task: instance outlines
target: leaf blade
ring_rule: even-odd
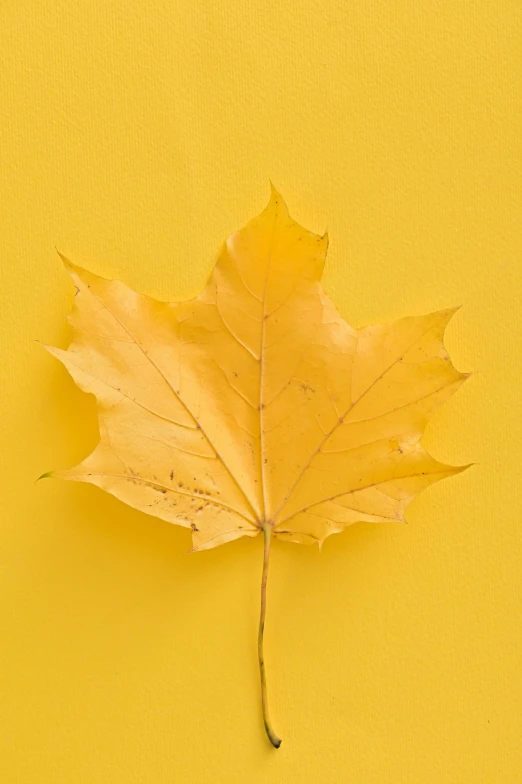
[[[329,238],[312,233],[295,222],[275,188],[264,211],[225,241],[207,286],[199,296],[185,303],[164,303],[136,293],[119,281],[109,281],[83,270],[62,257],[78,289],[70,317],[75,336],[67,351],[46,347],[64,364],[79,387],[96,395],[101,438],[96,450],[74,469],[57,473],[66,478],[94,483],[138,509],[192,529],[195,549],[204,549],[244,535],[257,535],[267,521],[278,537],[322,542],[325,536],[359,520],[378,521],[402,519],[406,496],[384,508],[380,488],[405,479],[403,466],[416,465],[408,503],[431,477],[450,475],[464,469],[436,463],[418,444],[430,416],[468,377],[454,368],[443,344],[444,329],[456,308],[354,331],[344,320],[320,285]]]

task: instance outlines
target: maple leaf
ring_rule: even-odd
[[[467,376],[455,370],[443,346],[443,332],[455,309],[354,330],[344,321],[320,285],[327,249],[327,236],[316,236],[293,221],[275,188],[263,213],[226,240],[205,290],[191,302],[165,303],[136,293],[121,282],[106,280],[79,268],[62,257],[77,288],[70,320],[75,336],[67,351],[47,347],[66,367],[79,387],[97,397],[100,440],[94,451],[75,468],[45,474],[96,484],[131,506],[192,530],[193,550],[211,548],[242,536],[265,535],[258,645],[263,715],[268,738],[276,748],[281,744],[268,719],[263,649],[267,572],[272,537],[300,543],[317,543],[357,522],[403,521],[406,505],[429,484],[465,469],[439,463],[419,443],[429,415],[460,386]]]

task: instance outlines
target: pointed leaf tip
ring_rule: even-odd
[[[70,265],[71,265],[71,263],[69,259],[55,246],[55,249],[58,255],[66,267]]]
[[[446,326],[453,317],[462,307],[462,305],[455,306],[444,309],[440,312],[445,318],[445,324]]]
[[[51,470],[51,471],[46,472],[39,476],[36,480],[36,482],[40,481],[41,479],[50,478],[55,478],[54,471]]]
[[[287,205],[283,197],[274,184],[271,179],[270,181],[269,179],[271,191],[269,205],[279,206],[285,210],[288,211]]]
[[[72,278],[79,277],[81,272],[82,272],[82,268],[73,263],[70,259],[63,254],[57,249],[56,250],[65,268]]]

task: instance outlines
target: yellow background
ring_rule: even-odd
[[[143,784],[224,782],[356,782],[360,784],[516,784],[522,780],[521,553],[521,235],[522,7],[517,0],[437,0],[209,1],[7,2],[0,9],[2,364],[0,767],[2,784]],[[69,335],[65,320],[74,291],[54,248],[101,275],[119,277],[140,291],[162,298],[186,298],[201,290],[221,241],[265,207],[271,177],[297,220],[316,232],[329,231],[331,242],[324,285],[353,326],[463,304],[448,330],[447,345],[458,369],[478,371],[430,424],[424,443],[442,461],[479,463],[463,474],[429,488],[410,508],[409,526],[361,525],[328,540],[322,550],[275,543],[269,583],[266,653],[273,723],[285,741],[278,752],[269,747],[261,729],[255,644],[262,541],[245,540],[189,557],[189,533],[132,510],[92,486],[33,480],[47,469],[69,466],[87,454],[98,439],[94,401],[77,390],[63,368],[34,341],[66,346]]]

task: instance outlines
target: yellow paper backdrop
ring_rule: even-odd
[[[2,480],[0,575],[0,779],[3,784],[315,783],[400,784],[517,784],[521,779],[521,405],[522,7],[518,1],[408,0],[332,0],[92,2],[6,0],[0,10],[2,366]],[[463,304],[448,330],[447,345],[458,369],[478,372],[436,416],[423,443],[442,461],[479,463],[464,474],[428,489],[410,508],[409,526],[361,525],[327,541],[321,555],[315,549],[275,543],[269,583],[266,654],[273,723],[285,741],[277,753],[268,745],[261,726],[255,644],[262,542],[246,540],[188,557],[189,533],[130,509],[93,487],[34,479],[48,469],[71,465],[89,452],[98,437],[93,400],[77,390],[65,371],[35,340],[66,346],[69,334],[65,319],[74,293],[54,246],[78,263],[160,298],[186,298],[200,291],[223,238],[264,208],[271,177],[297,220],[318,233],[328,229],[331,242],[324,285],[353,326]]]

